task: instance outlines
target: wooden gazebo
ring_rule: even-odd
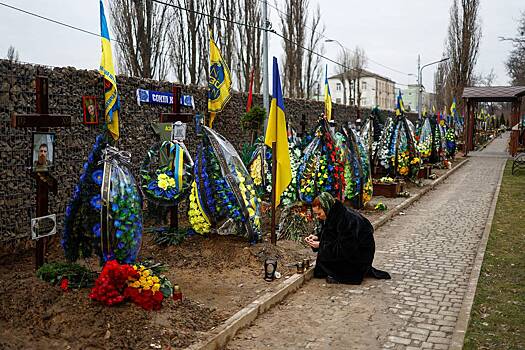
[[[512,156],[516,154],[519,143],[524,141],[523,124],[520,119],[521,111],[522,97],[525,96],[525,86],[496,86],[492,87],[468,87],[464,88],[462,97],[465,103],[466,108],[465,112],[465,146],[464,150],[466,155],[470,151],[474,150],[474,140],[475,112],[478,102],[508,102],[512,103],[511,114],[511,127],[518,125],[517,129],[512,131],[509,150]]]

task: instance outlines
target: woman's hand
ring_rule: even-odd
[[[319,241],[317,236],[313,235],[310,235],[305,238],[305,242],[311,247],[315,249],[319,248]]]

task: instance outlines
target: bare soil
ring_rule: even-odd
[[[191,236],[178,246],[159,247],[153,241],[153,233],[144,234],[140,260],[150,259],[167,264],[169,268],[166,274],[172,282],[181,286],[184,297],[182,303],[166,299],[161,310],[148,312],[133,304],[127,303],[114,307],[106,307],[89,299],[89,289],[74,290],[66,292],[36,278],[31,243],[24,249],[12,249],[0,246],[0,349],[112,349],[131,348],[154,349],[180,349],[205,338],[208,332],[264,293],[275,290],[280,282],[296,272],[295,263],[306,257],[315,259],[314,253],[302,243],[284,240],[273,246],[267,241],[251,246],[241,237],[214,235],[210,237]],[[371,210],[380,200],[391,209],[406,199],[374,197],[368,208],[362,211],[372,222],[384,213]],[[269,283],[264,280],[264,260],[268,257],[278,258],[278,270],[282,275],[281,279]],[[64,260],[57,236],[48,245],[47,261],[51,262]],[[96,258],[80,261],[95,271],[101,271]],[[422,189],[410,183],[406,189],[413,195]],[[440,177],[446,170],[433,170]],[[425,185],[433,180],[424,180]],[[457,165],[461,158],[452,164]]]
[[[189,237],[180,246],[160,247],[154,244],[152,234],[145,234],[141,259],[152,259],[169,265],[168,278],[181,287],[184,296],[182,303],[166,299],[160,311],[146,311],[129,302],[115,307],[107,307],[88,299],[89,289],[74,290],[66,292],[36,278],[31,250],[26,250],[16,255],[6,254],[0,256],[0,349],[39,349],[62,348],[66,349],[173,348],[183,348],[203,338],[205,333],[218,325],[260,295],[275,288],[279,280],[271,283],[264,281],[264,261],[266,257],[278,257],[278,269],[286,279],[296,271],[295,266],[285,267],[307,256],[312,257],[312,252],[301,244],[290,241],[280,241],[277,248],[267,242],[251,246],[243,239],[230,236],[214,236],[207,238],[196,236]],[[47,261],[62,261],[63,257],[57,238],[50,242],[50,251],[47,256]],[[101,270],[95,258],[81,262],[96,270]]]

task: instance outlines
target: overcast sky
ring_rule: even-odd
[[[337,40],[346,47],[352,49],[357,45],[363,47],[370,60],[367,69],[390,78],[400,84],[416,83],[416,78],[395,71],[417,74],[417,55],[421,55],[422,65],[441,58],[449,19],[449,10],[452,0],[310,0],[312,9],[319,3],[321,7],[322,19],[326,26],[325,37]],[[56,66],[73,66],[79,68],[98,69],[100,57],[100,38],[51,23],[0,5],[0,57],[5,57],[9,46],[13,45],[18,51],[21,61]],[[525,10],[525,2],[521,0],[481,0],[481,17],[483,34],[476,71],[487,74],[493,67],[497,77],[496,84],[506,85],[509,81],[504,64],[511,48],[510,43],[499,41],[498,36],[515,36],[517,29],[517,22],[520,12]],[[99,0],[0,0],[4,3],[94,32],[100,33]],[[274,55],[280,58],[282,52],[280,39],[270,34],[271,45],[270,58]],[[423,82],[428,89],[432,89],[434,65],[423,70]],[[325,43],[326,56],[336,60],[340,47],[335,43]],[[274,9],[269,7],[273,28],[279,28]],[[329,75],[336,73],[334,65],[329,63]]]

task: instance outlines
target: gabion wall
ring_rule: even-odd
[[[83,125],[82,96],[97,96],[99,120],[104,120],[100,105],[103,106],[102,80],[97,71],[78,70],[70,67],[59,68],[14,63],[0,59],[0,209],[0,242],[30,238],[30,219],[35,216],[35,181],[30,177],[31,153],[31,129],[12,128],[10,120],[13,113],[26,114],[35,112],[35,75],[46,75],[49,80],[49,112],[55,114],[68,114],[72,116],[72,126],[68,128],[51,128],[50,131],[56,133],[53,176],[58,179],[58,191],[57,196],[50,194],[49,212],[57,214],[58,228],[60,233],[65,209],[84,163],[100,129],[100,125]],[[147,150],[157,141],[150,124],[158,121],[160,113],[172,111],[169,106],[138,105],[136,101],[136,88],[160,91],[171,91],[172,83],[120,76],[117,79],[121,102],[120,125],[121,138],[118,148],[131,152],[135,176]],[[240,116],[244,113],[248,94],[234,93],[224,112],[219,114],[214,123],[214,128],[231,142],[238,150],[250,140],[250,133],[240,127]],[[319,115],[324,111],[324,102],[298,99],[285,99],[286,117],[298,131],[302,115],[306,115],[307,131],[313,128]],[[207,108],[206,88],[197,86],[183,86],[183,94],[192,94],[195,99],[195,112],[205,112]],[[340,123],[355,120],[355,108],[334,104],[333,116]],[[186,144],[193,154],[196,144],[194,124],[189,124]],[[262,97],[256,94],[253,105],[262,105]],[[186,107],[181,112],[194,112]],[[362,114],[366,116],[370,112],[363,109]]]

